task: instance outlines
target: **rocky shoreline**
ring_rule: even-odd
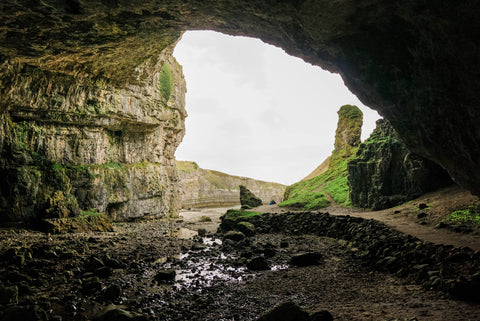
[[[363,263],[366,267],[395,274],[420,284],[427,289],[434,289],[444,291],[464,300],[479,302],[480,296],[477,290],[480,286],[480,252],[474,251],[467,247],[455,248],[449,245],[433,244],[388,228],[385,224],[377,221],[348,216],[332,216],[327,213],[305,212],[289,212],[280,214],[266,214],[249,217],[237,216],[223,217],[220,227],[223,231],[234,230],[242,230],[242,225],[246,222],[251,223],[257,233],[279,233],[287,235],[297,235],[308,234],[329,237],[340,240],[348,246]]]
[[[315,312],[328,310],[335,320],[442,320],[471,320],[480,318],[480,309],[477,305],[451,299],[454,292],[426,290],[410,277],[400,277],[387,268],[394,265],[378,262],[372,266],[374,252],[385,251],[384,262],[388,251],[378,244],[400,244],[404,239],[379,223],[347,217],[332,217],[326,214],[310,213],[289,214],[254,215],[248,222],[254,225],[252,233],[247,232],[251,225],[243,223],[245,233],[233,231],[215,235],[209,232],[217,221],[184,219],[144,221],[114,224],[114,232],[99,232],[53,235],[24,230],[3,230],[0,234],[0,320],[256,320],[267,311],[284,302],[293,302],[314,319]],[[447,284],[449,269],[462,266],[458,276],[466,276],[478,263],[478,254],[465,249],[450,249],[444,268],[440,273],[442,284]],[[375,245],[378,249],[367,254],[360,241],[362,232],[379,242],[364,240],[365,244]],[[432,256],[444,259],[438,245]],[[418,271],[433,277],[430,266]],[[419,249],[422,242],[406,237],[411,240],[405,246],[416,242]],[[358,235],[358,239],[349,239],[344,235]],[[403,247],[399,246],[391,251],[403,251]],[[225,230],[228,223],[224,220],[221,228]],[[327,230],[326,236],[318,236]]]

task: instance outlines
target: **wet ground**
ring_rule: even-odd
[[[0,251],[2,258],[0,265],[0,279],[3,289],[17,288],[18,296],[9,297],[0,289],[0,309],[5,315],[13,306],[41,310],[45,318],[52,320],[90,320],[109,304],[122,305],[123,309],[148,320],[255,320],[267,310],[287,300],[294,301],[307,311],[328,310],[336,320],[419,320],[480,320],[480,306],[451,299],[444,293],[427,290],[391,275],[377,272],[361,266],[353,254],[354,250],[341,240],[308,235],[286,236],[275,234],[256,235],[240,241],[222,240],[213,235],[218,223],[218,218],[226,209],[182,212],[180,219],[115,224],[115,232],[59,235],[49,236],[39,232],[6,230],[0,232]],[[300,267],[291,265],[292,256],[304,252],[313,252],[321,254],[321,260],[310,266]],[[264,260],[259,266],[251,263],[258,256]]]

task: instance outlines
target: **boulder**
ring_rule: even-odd
[[[255,227],[252,223],[243,221],[242,222],[238,222],[236,228],[241,232],[245,234],[245,236],[249,237],[255,235],[256,231]]]
[[[25,306],[16,305],[5,308],[7,309],[0,312],[0,320],[5,321],[47,321],[48,319],[46,312],[43,309],[36,305],[30,306]]]
[[[257,321],[310,321],[309,315],[304,311],[295,303],[291,301],[288,301],[281,304],[270,310],[261,316]]]
[[[2,285],[0,285],[0,304],[4,304],[17,303],[19,290],[17,286],[9,286],[5,287]]]
[[[154,278],[158,283],[165,283],[172,282],[175,280],[176,272],[175,270],[162,270],[158,272],[157,273]]]
[[[330,312],[329,312],[325,310],[321,310],[321,311],[316,312],[311,315],[310,318],[311,321],[332,321],[334,320],[333,317]]]
[[[294,254],[291,258],[290,263],[293,265],[301,267],[302,267],[321,264],[323,256],[321,253],[315,252],[305,252],[307,253],[302,253]]]
[[[146,317],[138,313],[125,310],[123,306],[109,305],[102,310],[93,317],[91,321],[146,321],[147,319]]]
[[[246,236],[245,235],[245,234],[239,231],[229,231],[223,235],[223,239],[226,240],[231,240],[236,242],[244,240]]]
[[[265,257],[261,256],[256,256],[258,257],[254,257],[247,262],[246,265],[248,269],[253,271],[268,270],[270,269],[269,265]]]
[[[256,196],[246,187],[242,185],[239,186],[240,190],[240,202],[242,207],[247,208],[251,208],[256,207],[262,205],[262,200],[260,199]]]

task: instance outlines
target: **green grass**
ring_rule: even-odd
[[[468,225],[473,226],[480,227],[480,208],[473,206],[471,206],[466,209],[460,210],[455,211],[451,213],[440,222],[446,225]]]
[[[328,193],[333,199],[337,203],[348,208],[352,206],[349,194],[348,177],[347,164],[349,160],[353,158],[356,152],[357,148],[353,148],[348,155],[334,151],[327,171],[318,176],[305,181],[302,181],[287,187],[285,194],[285,201],[279,204],[279,206],[284,206],[302,208],[309,210],[315,210],[323,208],[330,204],[325,194]]]
[[[101,215],[103,214],[92,209],[91,209],[86,211],[82,210],[81,212],[81,216],[85,217],[89,216],[87,217],[96,217]]]
[[[259,215],[260,215],[264,214],[259,212],[240,210],[236,210],[233,209],[229,210],[228,210],[224,216],[228,219],[232,219],[236,220],[240,218],[247,218]]]
[[[114,162],[108,162],[110,163],[103,164],[103,166],[104,168],[117,170],[122,168],[122,165],[118,163]]]
[[[160,74],[159,81],[159,89],[163,99],[165,102],[169,100],[171,93],[173,89],[173,84],[171,72],[168,62],[165,62],[162,67]]]

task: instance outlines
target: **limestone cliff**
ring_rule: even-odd
[[[180,185],[182,208],[189,208],[218,207],[236,205],[240,205],[240,190],[239,185],[244,185],[266,204],[274,199],[277,203],[282,202],[285,186],[281,184],[261,181],[249,178],[230,175],[216,171],[203,169],[199,167],[195,162],[177,161]]]
[[[0,221],[31,221],[49,216],[46,212],[55,212],[52,207],[59,195],[67,200],[60,216],[74,216],[83,211],[106,212],[113,220],[144,216],[163,216],[176,213],[180,205],[175,164],[174,153],[184,134],[184,121],[186,114],[184,107],[184,95],[186,88],[181,67],[172,56],[173,45],[168,45],[160,54],[137,66],[135,76],[136,82],[120,88],[98,75],[74,75],[48,70],[23,62],[5,62],[2,66],[2,89],[8,83],[9,92],[2,92],[0,105],[4,106],[0,120],[0,175],[2,182],[0,189]]]
[[[436,164],[411,152],[400,139],[395,131],[385,119],[377,120],[377,127],[366,141],[360,145],[356,157],[348,162],[348,177],[350,188],[350,197],[353,204],[362,207],[376,210],[391,207],[412,199],[425,193],[453,183],[447,173]]]
[[[84,105],[82,97],[76,95],[77,89],[89,84],[98,85],[87,98],[103,97],[101,89],[106,82],[108,91],[114,88],[117,92],[141,92],[140,88],[151,88],[152,78],[160,73],[155,67],[157,58],[166,47],[174,43],[185,30],[214,30],[233,35],[256,37],[283,48],[286,52],[342,76],[346,85],[367,105],[375,109],[392,124],[406,144],[415,152],[440,164],[461,185],[480,195],[480,132],[479,128],[480,56],[480,5],[477,0],[447,1],[414,0],[396,1],[372,0],[365,1],[292,0],[272,1],[247,0],[121,1],[111,0],[97,1],[75,0],[65,1],[1,0],[0,8],[0,111],[32,106],[32,98],[41,91],[50,102],[44,106],[63,104],[65,96],[76,97],[69,106]],[[16,101],[12,102],[12,93],[22,91],[27,79],[33,79],[24,95],[16,95]],[[45,122],[56,121],[58,114],[44,113],[40,119]],[[122,105],[126,107],[129,96],[131,105],[144,100],[127,94]],[[109,116],[105,122],[117,119]],[[50,96],[57,90],[58,97]],[[73,91],[63,93],[60,89]]]

